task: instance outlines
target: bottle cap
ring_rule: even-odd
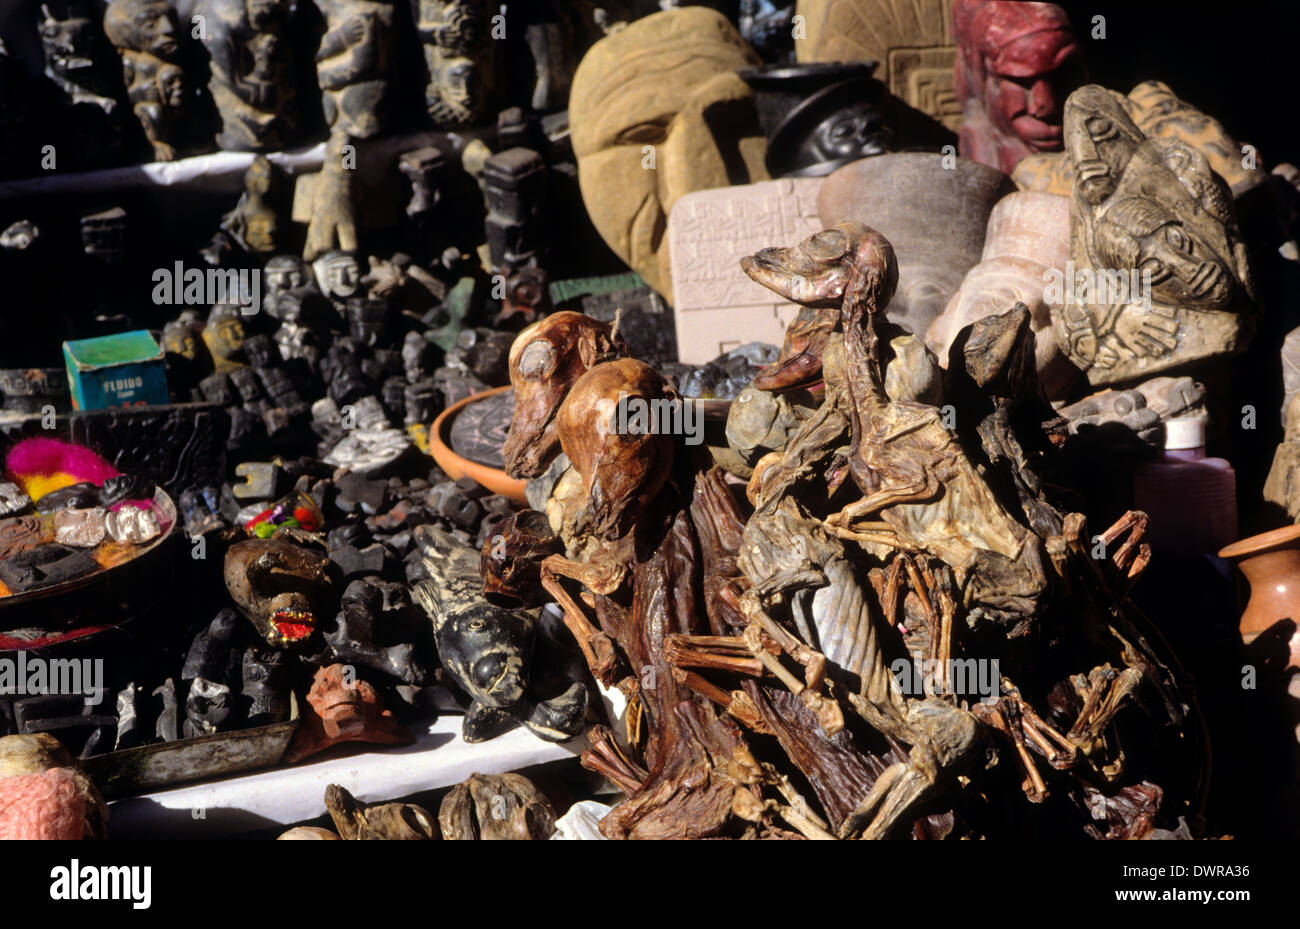
[[[1165,422],[1165,450],[1175,450],[1199,448],[1205,446],[1206,424],[1206,416],[1189,416],[1173,418]]]

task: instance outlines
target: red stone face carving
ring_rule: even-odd
[[[285,762],[295,763],[336,744],[352,741],[382,744],[405,744],[413,741],[413,736],[396,722],[391,711],[384,708],[381,697],[370,683],[353,678],[350,667],[335,663],[317,670],[307,697],[308,709],[304,709],[302,722],[285,756]]]
[[[1018,162],[1031,153],[1061,151],[1063,105],[1070,92],[1087,81],[1082,50],[1075,38],[1064,10],[1055,4],[1038,2],[991,2],[987,0],[956,0],[954,7],[954,31],[960,48],[956,68],[956,90],[963,103],[964,122],[959,141],[961,155],[1010,173]]]

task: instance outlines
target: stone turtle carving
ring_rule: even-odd
[[[537,635],[537,621],[531,613],[495,606],[483,599],[479,552],[431,524],[414,530],[427,577],[412,587],[413,598],[427,611],[433,624],[435,642],[442,665],[472,701],[461,730],[466,742],[490,740],[520,722],[540,738],[560,742],[578,734],[583,727],[588,695],[583,683],[574,681],[560,695],[548,700],[536,700],[530,692],[533,650]]]

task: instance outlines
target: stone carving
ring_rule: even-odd
[[[294,255],[276,255],[268,260],[264,268],[263,281],[263,308],[273,319],[283,320],[283,309],[278,306],[278,298],[285,292],[306,287],[315,288],[315,279],[312,268],[301,257]]]
[[[106,114],[114,114],[121,85],[115,59],[104,38],[100,25],[92,19],[73,15],[57,20],[48,6],[42,6],[43,20],[40,25],[40,36],[45,58],[45,73],[66,95],[73,104],[90,104],[99,108]]]
[[[1068,422],[1069,433],[1075,434],[1110,423],[1116,423],[1126,426],[1148,444],[1159,446],[1164,438],[1160,425],[1172,419],[1197,414],[1204,416],[1205,388],[1190,377],[1154,377],[1130,389],[1107,389],[1093,393],[1073,403],[1058,408],[1057,413]]]
[[[353,183],[356,153],[354,142],[383,134],[390,121],[390,76],[395,72],[394,15],[393,0],[316,0],[325,28],[316,57],[317,79],[322,92],[323,112],[330,131],[321,173],[300,177],[295,195],[294,216],[309,222],[303,255],[308,261],[335,247],[350,251],[358,248]]]
[[[679,360],[692,364],[703,364],[748,340],[780,344],[799,308],[749,279],[740,269],[739,259],[773,241],[799,240],[822,228],[816,209],[816,195],[822,181],[814,178],[797,178],[687,193],[677,202],[668,218],[668,251],[672,258],[673,303]]]
[[[851,63],[784,64],[743,72],[742,76],[755,90],[758,115],[767,137],[766,167],[774,177],[799,176],[824,176],[854,160],[897,149],[894,133],[883,117],[887,94],[883,85],[872,76],[875,62]]]
[[[1267,179],[1267,173],[1261,169],[1244,167],[1243,146],[1229,135],[1219,122],[1179,99],[1166,84],[1155,80],[1137,84],[1127,96],[1110,91],[1144,135],[1153,138],[1185,143],[1205,156],[1211,169],[1228,183],[1235,198]],[[1074,177],[1073,166],[1065,152],[1029,155],[1016,166],[1013,176],[1020,189],[1048,192],[1067,196],[1071,193]]]
[[[219,373],[227,373],[247,366],[243,354],[243,345],[245,336],[240,309],[229,305],[219,305],[213,307],[201,336],[212,357],[215,369]]]
[[[955,82],[964,112],[959,148],[961,155],[1010,173],[1023,156],[1062,150],[1062,107],[1067,95],[1086,80],[1082,51],[1070,28],[1068,16],[1057,4],[1033,2],[990,2],[986,0],[954,0],[954,30],[959,48]]]
[[[333,134],[342,134],[354,139],[367,139],[383,133],[387,125],[391,74],[395,73],[393,54],[394,5],[390,0],[315,0],[325,20],[326,29],[316,56],[318,81],[322,92],[326,120]]]
[[[243,175],[245,188],[234,210],[223,218],[221,230],[230,236],[246,251],[261,256],[271,255],[278,251],[283,237],[281,213],[278,205],[281,201],[280,191],[283,185],[282,176],[279,169],[265,157],[258,155]]]
[[[112,0],[105,14],[104,31],[121,56],[128,95],[135,114],[153,148],[155,161],[172,161],[177,157],[176,146],[178,135],[176,125],[186,101],[186,90],[183,71],[178,63],[178,24],[176,11],[164,0]]]
[[[515,147],[487,158],[484,168],[484,192],[489,212],[485,221],[486,235],[493,266],[499,268],[505,265],[516,266],[537,262],[544,243],[543,212],[546,189],[546,168],[539,153],[527,148]]]
[[[885,311],[888,320],[922,337],[956,292],[965,273],[980,260],[990,213],[1000,197],[1014,189],[1011,180],[999,170],[964,159],[957,159],[954,167],[945,167],[945,156],[925,153],[892,153],[858,161],[826,177],[817,199],[821,224],[827,227],[844,222],[862,222],[881,232],[895,247],[899,271],[898,287]]]
[[[796,59],[801,62],[836,62],[869,60],[880,62],[877,76],[894,96],[956,131],[961,126],[962,110],[954,86],[954,63],[958,52],[951,27],[953,0],[799,0],[795,11],[805,19],[806,37],[794,41]]]
[[[604,37],[584,56],[574,77],[569,112],[583,198],[596,229],[615,252],[664,297],[673,293],[668,251],[664,239],[665,219],[679,198],[689,192],[766,179],[764,139],[752,103],[752,92],[736,72],[759,65],[759,60],[721,13],[702,7],[685,7],[654,13]]]
[[[282,149],[293,139],[297,118],[294,47],[290,33],[291,3],[287,0],[203,0],[198,13],[206,16],[204,44],[211,58],[210,91],[223,123],[216,144],[225,151],[265,151]]]
[[[488,740],[521,723],[540,738],[558,742],[574,737],[583,728],[588,697],[585,685],[576,680],[555,685],[564,689],[546,699],[534,692],[540,669],[534,669],[538,622],[532,613],[491,605],[482,595],[483,581],[479,570],[480,554],[434,525],[419,526],[414,533],[427,577],[412,586],[412,597],[429,615],[440,660],[447,673],[472,700],[461,730],[466,743]]]
[[[490,0],[411,0],[417,31],[422,42],[429,80],[426,90],[426,108],[435,125],[448,128],[481,124],[492,109],[498,77],[498,47],[502,44],[491,37],[492,17],[500,11]]]
[[[1017,303],[1023,303],[1030,312],[1036,347],[1036,365],[1040,381],[1049,399],[1064,399],[1067,389],[1078,378],[1078,369],[1059,351],[1052,326],[1052,310],[1061,308],[1061,303],[1050,304],[1046,298],[1053,294],[1047,285],[1054,273],[1063,279],[1069,254],[1069,198],[1051,194],[1034,192],[1017,192],[1002,198],[990,214],[980,263],[971,268],[942,314],[932,322],[925,334],[927,346],[944,360],[953,341],[964,327],[981,318],[1002,313]]]
[[[1115,95],[1093,84],[1072,93],[1065,111],[1067,153],[1075,172],[1071,220],[1071,257],[1076,275],[1084,274],[1053,319],[1058,344],[1095,386],[1123,382],[1244,350],[1255,328],[1252,284],[1245,245],[1238,234],[1228,186],[1210,168],[1205,156],[1185,142],[1147,139],[1134,124]]]
[[[1263,181],[1268,173],[1260,168],[1247,168],[1244,164],[1242,146],[1228,134],[1220,122],[1203,113],[1177,97],[1169,86],[1159,81],[1146,81],[1135,86],[1130,92],[1126,101],[1122,100],[1138,128],[1149,137],[1183,142],[1205,156],[1211,169],[1228,183],[1235,196]]]
[[[295,763],[342,742],[362,742],[380,744],[406,744],[414,741],[413,736],[397,723],[391,711],[384,708],[383,701],[373,685],[356,677],[355,668],[342,664],[332,664],[319,669],[315,674],[306,701],[309,709],[303,713],[303,719],[284,757],[285,762]]]

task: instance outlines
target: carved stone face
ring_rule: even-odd
[[[1231,272],[1214,253],[1209,243],[1158,201],[1136,197],[1119,201],[1104,212],[1094,232],[1098,256],[1107,268],[1133,268],[1150,273],[1152,299],[1166,303],[1220,310],[1230,304],[1235,292],[1235,283]]]
[[[272,317],[279,319],[284,319],[284,312],[279,305],[279,297],[287,291],[305,287],[315,282],[310,268],[304,260],[294,255],[278,255],[267,261],[264,271],[264,295],[263,306]]]
[[[168,107],[179,108],[183,106],[185,98],[184,75],[182,69],[173,65],[167,65],[159,69],[156,78],[160,98]]]
[[[361,272],[356,257],[346,252],[332,251],[327,253],[312,264],[322,292],[334,299],[344,300],[356,294],[360,286]]]
[[[119,49],[126,48],[142,52],[147,52],[165,60],[170,60],[179,49],[177,38],[179,30],[177,13],[166,0],[112,0],[105,15],[104,28],[110,39]]]
[[[576,379],[595,365],[623,354],[621,343],[615,343],[610,326],[579,313],[566,311],[556,313],[525,328],[515,340],[509,354],[510,377],[515,399],[513,418],[503,451],[507,472],[516,477],[536,477],[542,473],[560,450],[554,419],[561,404]]]
[[[977,0],[958,0],[953,14],[959,46],[958,85],[968,124],[961,133],[963,155],[1009,172],[1025,155],[1062,149],[1062,116],[1064,102],[1069,93],[1086,79],[1081,49],[1072,33],[1065,12],[1055,4]]]
[[[201,328],[195,319],[182,317],[169,322],[164,326],[162,336],[163,347],[166,352],[180,355],[191,361],[198,361]]]
[[[305,645],[315,630],[330,595],[329,560],[323,553],[277,538],[248,540],[232,546],[227,554],[224,566],[225,584],[237,608],[254,626],[267,643],[278,648],[293,648]]]
[[[626,534],[664,484],[672,467],[675,444],[673,437],[655,430],[617,428],[616,420],[621,405],[633,414],[637,408],[653,410],[653,402],[676,399],[661,375],[640,361],[624,358],[596,366],[579,378],[559,409],[556,428],[563,449],[582,478],[587,497],[586,510],[593,535],[610,540]]]
[[[684,193],[766,179],[765,140],[755,113],[751,91],[737,72],[758,65],[757,57],[722,14],[704,7],[683,7],[646,16],[598,41],[582,60],[573,80],[570,107],[573,147],[578,160],[580,187],[594,225],[611,248],[660,293],[671,298],[672,292],[665,232],[668,212]]]
[[[470,125],[481,122],[488,109],[496,79],[496,43],[491,37],[491,18],[497,9],[487,0],[417,0],[416,5],[417,29],[423,41],[424,52],[430,78],[426,91],[426,106],[436,125],[446,126]]]
[[[231,307],[214,307],[203,331],[203,339],[214,359],[219,364],[223,362],[238,363],[237,357],[242,350],[245,336],[239,310]]]

